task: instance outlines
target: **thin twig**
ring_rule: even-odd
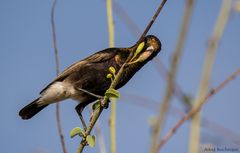
[[[98,119],[94,127],[94,128],[96,135],[97,140],[98,138],[99,153],[107,153],[106,148],[105,142],[104,140],[104,136],[102,131],[101,124],[99,120]],[[92,105],[88,107],[89,112],[92,114],[94,113],[92,109]]]
[[[53,0],[51,11],[51,20],[52,32],[53,42],[55,58],[56,68],[56,75],[60,74],[59,73],[59,65],[58,50],[57,46],[56,31],[54,18],[56,5],[57,4],[57,0]],[[63,153],[67,153],[67,151],[64,139],[64,135],[63,135],[61,123],[59,103],[56,103],[56,117],[58,133],[60,138],[62,149]]]
[[[208,93],[203,99],[201,99],[200,103],[199,103],[192,108],[190,112],[179,120],[175,126],[171,129],[169,131],[163,138],[158,145],[157,150],[158,153],[163,146],[173,135],[180,127],[186,121],[193,117],[193,115],[194,115],[201,110],[202,106],[206,103],[209,98],[218,92],[222,89],[230,82],[236,78],[240,73],[240,68],[239,68],[233,73],[225,80],[218,86],[214,89],[213,89],[209,92]]]
[[[85,132],[85,135],[89,135],[92,130],[92,129],[102,112],[104,108],[103,106],[107,105],[108,101],[108,97],[107,99],[106,95],[102,101],[102,105],[100,105],[99,109],[97,109],[92,118]],[[120,79],[121,76],[124,70],[124,68],[126,64],[125,62],[120,69],[116,76],[111,84],[110,88],[115,88]],[[83,150],[86,145],[87,144],[85,139],[83,138],[77,151],[78,153],[82,153]]]
[[[99,107],[94,114],[90,122],[88,127],[85,132],[86,135],[89,135],[92,129],[102,112],[104,108],[104,106],[108,104],[108,97],[107,99],[106,95],[102,101],[103,106]],[[116,75],[109,88],[113,88],[114,89],[118,83],[122,76],[124,72],[125,67],[129,61],[132,57],[133,56],[131,53]],[[167,0],[163,0],[159,7],[157,11],[159,13],[155,13],[154,17],[152,18],[155,19],[150,21],[151,24],[149,24],[142,35],[142,36],[146,37],[145,36],[153,23],[158,15],[162,9],[162,8]],[[83,150],[87,143],[86,142],[85,138],[83,138],[81,142],[77,151],[78,153],[82,153]],[[139,40],[141,40],[140,38]]]
[[[202,74],[202,78],[200,82],[200,86],[196,97],[194,103],[194,105],[198,105],[206,95],[209,87],[209,82],[211,75],[213,66],[215,59],[217,48],[218,45],[229,17],[231,8],[232,1],[230,0],[223,0],[220,12],[213,32],[212,36],[209,41],[208,48],[206,55]],[[190,131],[189,148],[189,152],[193,153],[197,153],[199,149],[200,141],[200,127],[201,121],[200,112],[198,112],[193,118],[191,123],[190,126]]]
[[[111,108],[109,121],[110,135],[110,149],[111,153],[116,153],[116,109],[117,105],[116,100],[114,100],[111,105]],[[115,35],[114,34],[114,24],[113,20],[112,5],[112,0],[106,0],[106,4],[107,16],[108,25],[109,43],[109,47],[113,47],[115,46],[114,43],[115,42],[114,39]]]
[[[167,1],[168,0],[162,0],[162,1],[154,15],[150,21],[142,34],[139,39],[137,43],[137,44],[141,43],[146,35],[150,29],[152,25],[161,11],[163,7]]]
[[[58,52],[57,43],[56,32],[54,16],[55,16],[55,9],[57,2],[57,0],[53,0],[53,2],[51,10],[51,19],[52,33],[53,43],[54,49],[55,59],[56,71],[56,75],[58,75],[60,71],[59,68],[59,63]]]
[[[157,118],[157,120],[154,126],[153,125],[152,136],[150,152],[153,153],[156,151],[157,144],[161,134],[167,114],[169,107],[172,95],[174,92],[175,79],[176,77],[178,66],[179,61],[180,61],[183,50],[184,45],[187,32],[189,26],[190,18],[192,13],[194,0],[188,0],[187,3],[185,10],[180,32],[177,43],[176,48],[171,61],[171,66],[169,74],[168,72],[167,82],[167,86],[163,100],[160,106],[160,109],[159,114]]]

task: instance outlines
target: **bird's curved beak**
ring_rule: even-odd
[[[132,61],[129,63],[127,64],[133,64],[139,62],[145,61],[152,53],[154,51],[154,47],[153,46],[149,46],[146,50],[147,51],[145,51],[138,57],[139,58],[134,61]]]

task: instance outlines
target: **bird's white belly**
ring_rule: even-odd
[[[38,103],[40,105],[49,104],[61,101],[69,98],[76,94],[76,91],[73,86],[68,83],[64,82],[56,82],[53,84],[44,91],[41,95],[41,97]]]

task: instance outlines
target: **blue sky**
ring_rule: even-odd
[[[48,107],[31,120],[23,121],[18,115],[18,111],[25,105],[37,97],[39,92],[55,77],[55,68],[50,21],[51,0],[40,1],[26,0],[22,1],[14,0],[0,0],[0,65],[1,77],[0,82],[1,86],[0,90],[1,96],[0,119],[1,123],[0,130],[0,136],[1,152],[13,152],[32,153],[43,152],[47,153],[62,152],[56,128],[55,109],[54,105]],[[86,1],[72,0],[65,1],[59,0],[56,10],[56,27],[61,71],[71,64],[97,51],[108,48],[108,35],[105,2],[101,0]],[[127,85],[120,89],[123,97],[118,101],[117,116],[117,152],[148,152],[150,139],[149,117],[158,114],[153,110],[133,105],[130,99],[124,98],[124,93],[140,95],[151,99],[160,102],[163,97],[166,82],[159,74],[154,64],[150,62],[134,76]],[[180,63],[177,78],[177,82],[186,93],[194,96],[198,88],[204,57],[206,52],[208,39],[212,32],[221,5],[221,1],[200,0],[196,1],[182,59]],[[239,42],[240,38],[240,14],[232,13],[219,45],[211,79],[211,88],[216,86],[240,66]],[[208,103],[204,106],[202,115],[221,125],[240,134],[240,124],[238,120],[240,104],[239,103],[240,79],[237,78],[221,91],[211,98]],[[162,41],[162,51],[157,57],[169,68],[171,55],[175,47],[184,8],[185,0],[175,1],[169,0],[151,29],[149,33],[157,36]],[[132,1],[122,0],[118,2],[142,31],[159,5],[159,1]],[[69,152],[76,152],[80,138],[70,139],[69,132],[72,128],[81,124],[74,109],[76,102],[68,100],[61,104],[61,114],[66,143]],[[189,123],[185,123],[168,143],[164,147],[162,152],[186,152],[188,147]],[[115,13],[114,17],[116,36],[116,47],[127,47],[133,45],[137,39]],[[218,139],[217,145],[240,148],[226,139],[221,134],[207,128],[202,128],[202,143],[214,143]],[[105,138],[106,144],[109,147],[109,130],[108,126],[109,110],[105,110],[100,119]],[[164,130],[165,134],[181,117],[169,114]],[[173,97],[172,106],[183,109],[180,101]],[[98,145],[93,149],[87,147],[85,152],[98,152]],[[89,113],[85,109],[84,116],[88,119]]]

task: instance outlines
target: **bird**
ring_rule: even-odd
[[[78,105],[75,108],[81,119],[82,118],[81,114],[84,108],[89,104],[99,99],[99,97],[94,95],[104,96],[105,91],[110,87],[111,81],[112,80],[106,77],[109,72],[109,67],[113,67],[117,73],[125,62],[130,54],[134,54],[128,64],[124,70],[123,74],[115,88],[118,89],[125,85],[134,75],[137,71],[141,69],[146,63],[154,58],[161,50],[161,42],[155,35],[149,35],[144,37],[143,41],[132,46],[127,48],[108,48],[93,54],[88,57],[73,64],[67,68],[61,73],[41,91],[39,97],[24,107],[19,111],[19,115],[22,119],[26,120],[31,118],[38,113],[47,106],[51,104],[56,103],[63,101],[67,99],[72,99],[78,101]],[[141,44],[142,46],[137,54],[135,49],[140,46]]]

